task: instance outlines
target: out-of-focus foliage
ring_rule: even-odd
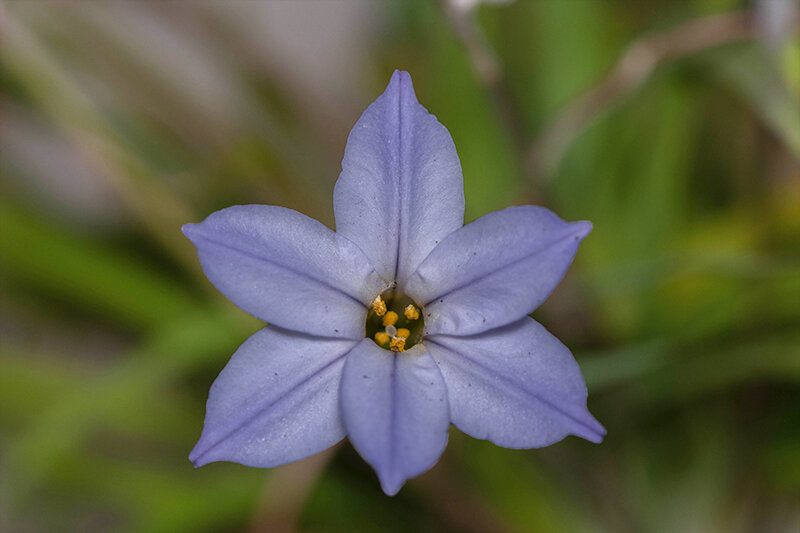
[[[520,1],[463,12],[457,3],[348,1],[246,2],[83,2],[0,0],[0,531],[367,531],[800,532],[800,43],[797,20],[780,25],[793,0]],[[219,463],[194,471],[186,457],[199,434],[207,389],[232,352],[259,324],[228,304],[206,281],[179,226],[232,203],[282,204],[332,224],[331,195],[349,127],[385,84],[394,67],[411,71],[420,100],[451,130],[463,163],[469,220],[512,203],[543,202],[570,220],[589,219],[595,224],[565,282],[534,315],[575,351],[589,385],[591,409],[609,430],[600,446],[572,438],[544,450],[508,451],[452,431],[451,445],[438,466],[389,499],[382,494],[372,473],[346,444],[311,460],[269,471]],[[637,42],[684,27],[695,29],[641,57],[650,67],[636,83],[612,87],[582,120],[553,129],[582,96],[598,86]],[[740,37],[675,54],[714,32],[703,24],[755,5]],[[494,60],[498,78],[487,77],[476,58],[476,46]],[[567,132],[563,147],[541,137],[549,131]]]

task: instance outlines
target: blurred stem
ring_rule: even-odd
[[[488,531],[496,533],[506,533],[514,530],[508,522],[508,518],[491,506],[491,498],[486,498],[469,483],[464,482],[456,460],[451,458],[442,458],[438,464],[414,484],[424,497],[428,501],[437,508],[447,525],[449,530],[465,533],[480,533]]]
[[[526,142],[519,114],[506,81],[502,66],[483,35],[474,15],[474,8],[465,8],[450,0],[440,0],[440,5],[447,21],[465,48],[468,56],[478,80],[490,96],[493,102],[495,110],[501,120],[506,126],[515,142],[515,147],[521,160],[525,151]]]
[[[118,249],[100,248],[92,240],[83,239],[16,208],[10,203],[0,200],[0,275],[35,291],[68,301],[73,309],[101,314],[108,320],[122,326],[145,330],[159,327],[165,321],[191,312],[198,307],[198,301],[189,293],[174,283],[173,279],[160,273],[149,263]]]
[[[297,523],[306,502],[317,481],[335,455],[339,444],[322,452],[298,462],[288,464],[275,468],[270,474],[258,508],[253,516],[249,529],[249,533],[290,533],[297,530]]]
[[[537,138],[528,149],[525,162],[529,179],[537,181],[553,178],[555,168],[572,142],[603,112],[607,111],[640,86],[659,65],[718,46],[757,38],[757,31],[753,15],[748,10],[695,19],[657,34],[646,36],[633,41],[604,79],[567,105],[543,128]]]

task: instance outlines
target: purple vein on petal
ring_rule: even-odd
[[[570,231],[565,231],[564,234],[557,237],[548,242],[543,246],[538,247],[532,252],[507,263],[501,267],[495,270],[489,270],[473,278],[466,280],[445,292],[431,298],[422,305],[427,306],[437,300],[445,297],[481,280],[509,269],[520,263],[528,260],[535,256],[546,252],[556,246],[565,242],[566,238],[574,236],[580,239],[584,238],[591,230],[591,225],[586,222],[586,227],[577,232],[574,225],[585,224],[581,222],[572,223]],[[423,280],[422,274],[418,274]]]
[[[337,231],[358,245],[371,260],[378,274],[389,282],[397,282],[401,289],[405,280],[438,242],[463,225],[464,199],[460,166],[453,141],[445,127],[417,101],[409,73],[395,70],[385,92],[368,107],[350,133],[342,165],[342,171],[334,189],[334,208]]]
[[[397,475],[397,465],[395,459],[395,443],[399,441],[400,436],[396,434],[397,430],[397,359],[398,355],[394,355],[392,359],[392,370],[390,384],[391,382],[391,396],[390,419],[390,426],[392,433],[392,438],[389,443],[388,456],[391,462],[391,469],[392,475]]]
[[[397,124],[398,122],[397,145],[398,177],[395,181],[397,189],[395,195],[397,202],[397,246],[393,279],[397,279],[400,265],[401,256],[406,229],[406,223],[404,214],[405,210],[403,204],[406,197],[401,193],[404,189],[406,180],[404,179],[408,171],[406,158],[404,156],[404,146],[412,144],[404,142],[405,132],[403,116],[404,88],[405,86],[403,74],[398,72],[397,75],[399,80],[397,110]]]
[[[264,262],[275,266],[281,269],[292,273],[302,278],[312,281],[341,294],[361,305],[366,304],[347,292],[325,280],[317,277],[312,276],[306,272],[299,270],[244,249],[233,246],[202,234],[199,230],[194,228],[199,224],[186,224],[183,228],[184,233],[188,236],[191,234],[194,238],[202,239],[214,246],[233,251],[256,260]]]
[[[269,409],[279,404],[295,391],[302,385],[321,375],[325,374],[332,366],[342,361],[347,355],[358,343],[354,342],[351,346],[340,355],[327,363],[307,376],[297,381],[295,385],[289,388],[277,397],[272,399],[234,427],[223,436],[215,440],[213,444],[206,446],[200,453],[196,454],[194,449],[190,455],[190,459],[196,467],[201,462],[202,458],[233,436],[244,429],[261,416]],[[269,326],[273,328],[276,326]]]
[[[549,408],[561,417],[568,419],[587,431],[578,435],[592,442],[600,443],[606,433],[605,429],[592,418],[590,423],[564,410],[550,401],[535,393],[528,390],[524,386],[486,366],[476,359],[461,352],[456,352],[453,348],[436,341],[434,337],[426,337],[425,342],[434,344],[446,351],[458,355],[453,361],[461,359],[467,360],[475,366],[480,368],[483,373],[495,376],[498,381],[507,385],[507,389],[511,394],[527,396]],[[482,378],[481,373],[474,372],[466,366],[459,365],[462,370],[472,374],[478,378]]]

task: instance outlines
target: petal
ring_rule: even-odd
[[[387,286],[370,265],[368,260],[356,245],[312,219],[292,210],[275,206],[247,205],[227,208],[212,214],[202,223],[185,225],[182,230],[196,246],[203,269],[212,284],[241,309],[263,320],[284,328],[319,336],[332,337],[363,338],[367,305]]]
[[[425,307],[426,333],[470,335],[511,323],[530,313],[544,301],[562,278],[573,259],[579,243],[591,230],[590,222],[566,223],[548,209],[534,206],[517,206],[486,215],[453,233],[434,249],[409,279],[405,289],[407,294]]]
[[[531,318],[526,317],[512,325],[471,337],[455,337],[436,335],[425,340],[426,348],[440,367],[447,388],[453,424],[468,435],[510,448],[529,448],[546,446],[572,434],[599,444],[606,432],[586,409],[587,390],[578,365],[567,347]]]
[[[341,386],[342,415],[349,439],[358,452],[375,469],[385,494],[396,495],[406,480],[424,472],[434,465],[446,447],[450,420],[446,389],[440,372],[433,360],[419,345],[397,355],[379,347],[369,339],[365,339],[347,355]]]
[[[464,213],[463,181],[459,162],[453,142],[446,128],[417,101],[409,73],[395,71],[386,90],[363,114],[350,133],[342,165],[343,169],[334,190],[334,206],[337,231],[359,245],[370,259],[380,275],[390,282],[397,280],[400,286],[442,238],[463,225]]]
[[[213,461],[230,461],[257,467],[272,467],[301,459],[319,452],[333,445],[345,436],[339,408],[339,384],[346,353],[355,345],[353,340],[316,338],[268,326],[250,337],[234,354],[211,387],[202,436],[190,455],[190,460],[198,467]]]

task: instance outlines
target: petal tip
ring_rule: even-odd
[[[202,451],[200,448],[200,446],[202,442],[202,436],[201,438],[195,445],[191,451],[188,457],[190,461],[194,462],[198,459],[201,454],[202,456]]]
[[[198,452],[196,446],[189,455],[188,460],[193,464],[194,468],[199,468],[213,461],[207,459],[203,457],[203,453]]]
[[[392,497],[399,493],[399,492],[405,484],[408,478],[401,475],[397,475],[397,472],[393,473],[389,472],[382,472],[381,470],[375,469],[375,471],[378,477],[381,488],[386,495]]]
[[[397,484],[391,484],[385,483],[381,480],[381,487],[383,491],[387,496],[392,497],[399,493],[400,490],[404,484],[404,482]]]
[[[194,242],[197,236],[197,229],[198,223],[188,223],[181,226],[181,231],[190,241]]]
[[[389,84],[396,83],[411,83],[411,77],[409,72],[397,69],[393,71]]]
[[[418,103],[410,74],[406,71],[399,70],[395,70],[392,75],[385,91],[384,94],[389,94],[393,93],[397,94],[400,102],[409,100],[413,103]]]
[[[593,230],[593,224],[588,221],[579,221],[572,224],[575,230],[575,234],[577,238],[582,240],[584,238]]]
[[[200,440],[195,445],[189,454],[188,458],[195,468],[199,468],[213,462],[220,460],[218,457],[215,457],[210,453],[215,446],[209,446],[205,439],[201,436]]]
[[[593,443],[598,444],[602,443],[607,432],[603,425],[598,422],[587,410],[585,419],[583,424],[585,431],[581,431],[578,436]]]

